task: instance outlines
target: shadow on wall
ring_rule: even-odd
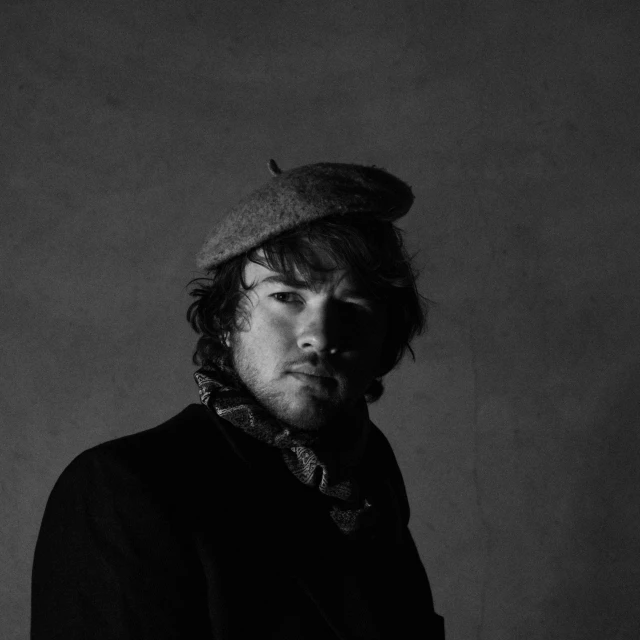
[[[636,527],[640,517],[640,434],[638,430],[640,413],[640,363],[627,372],[625,381],[607,398],[603,398],[591,431],[595,436],[576,444],[575,455],[577,485],[573,492],[573,503],[568,511],[573,517],[573,523],[566,522],[567,537],[563,545],[559,545],[559,555],[554,578],[555,592],[545,604],[543,616],[547,618],[546,628],[558,630],[554,637],[566,640],[636,640],[640,631],[640,536]]]

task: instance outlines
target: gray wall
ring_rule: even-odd
[[[403,226],[423,270],[421,290],[434,301],[429,334],[416,342],[416,363],[407,362],[388,379],[387,394],[371,413],[395,446],[413,506],[412,527],[432,582],[437,610],[447,618],[448,639],[636,639],[640,625],[640,526],[638,404],[640,393],[639,209],[639,16],[637,0],[455,0],[282,1],[145,0],[5,2],[0,15],[1,329],[0,407],[2,423],[1,635],[9,640],[27,638],[31,557],[45,501],[59,472],[82,449],[106,439],[154,426],[197,398],[190,359],[194,338],[184,319],[187,280],[196,275],[192,260],[206,232],[226,207],[268,178],[266,161],[273,156],[284,169],[321,159],[382,165],[413,185],[417,204]]]

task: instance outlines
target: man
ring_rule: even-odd
[[[191,405],[163,425],[100,445],[79,455],[61,475],[48,502],[36,548],[33,573],[32,639],[228,639],[273,638],[297,640],[421,638],[444,638],[442,618],[434,613],[429,583],[408,528],[409,510],[402,477],[387,439],[368,419],[367,404],[383,394],[382,377],[399,363],[412,338],[423,329],[425,318],[410,262],[393,221],[407,213],[414,199],[409,186],[376,167],[323,163],[281,172],[272,160],[272,180],[243,200],[211,234],[198,256],[198,264],[209,276],[195,281],[188,318],[200,336],[194,358],[201,403]]]

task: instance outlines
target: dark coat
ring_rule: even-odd
[[[376,537],[358,541],[346,539],[330,518],[322,495],[298,481],[282,463],[279,451],[252,438],[199,405],[191,405],[175,417],[156,428],[107,442],[80,454],[60,475],[47,504],[35,552],[32,589],[32,640],[170,640],[241,640],[268,638],[296,640],[400,638],[444,639],[443,620],[434,613],[428,580],[407,526],[409,511],[401,475],[387,440],[376,428],[370,440],[364,477],[370,494],[385,513],[399,515],[399,525],[380,530]]]

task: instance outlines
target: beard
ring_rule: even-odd
[[[320,393],[316,390],[287,385],[286,374],[274,380],[265,378],[251,353],[246,351],[241,343],[237,342],[232,346],[231,357],[233,367],[239,379],[255,400],[280,421],[294,428],[305,431],[327,431],[331,427],[336,427],[348,413],[352,404],[346,396],[343,380],[338,378],[332,393]]]

